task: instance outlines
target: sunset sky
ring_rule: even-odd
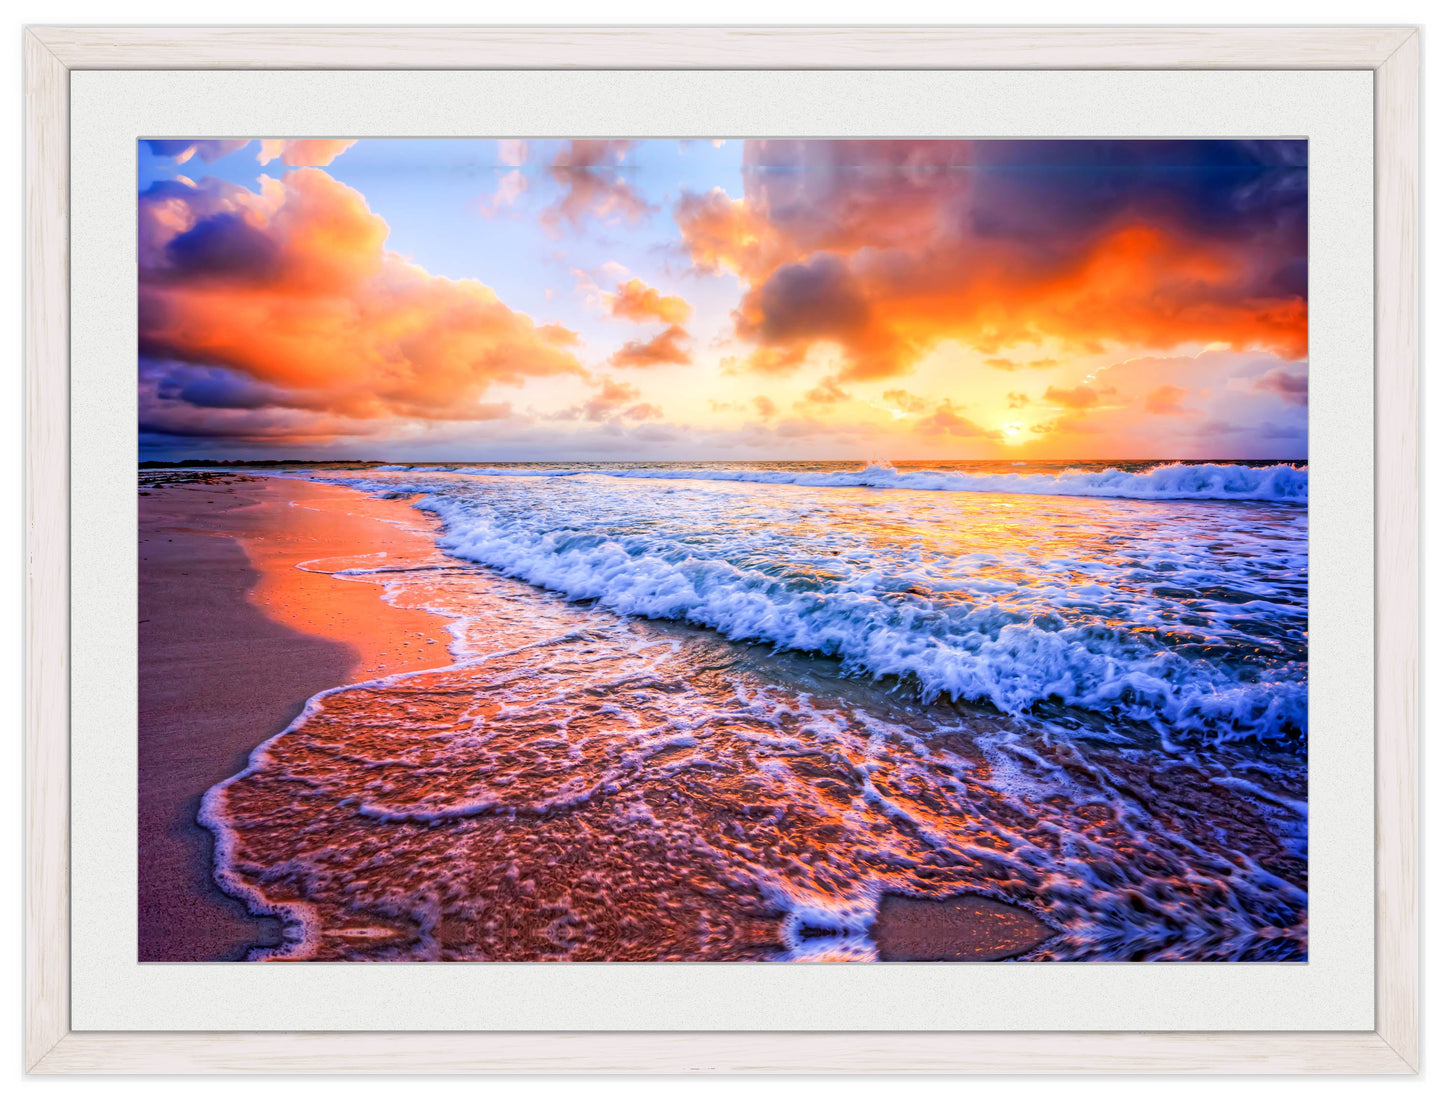
[[[141,458],[367,458],[404,460],[1305,458],[1307,447],[1306,145],[1302,141],[367,140],[148,140],[139,146],[139,408]]]

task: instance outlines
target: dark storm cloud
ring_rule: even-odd
[[[674,214],[697,267],[733,270],[745,284],[744,299],[735,313],[737,334],[757,346],[748,366],[774,371],[800,365],[812,343],[836,342],[848,358],[840,377],[857,379],[905,373],[937,342],[951,338],[1006,363],[999,349],[1051,339],[1095,352],[1105,340],[1163,351],[1191,343],[1268,350],[1285,359],[1302,358],[1306,349],[1306,145],[1297,141],[787,141],[749,141],[744,154],[744,196],[683,194]]]

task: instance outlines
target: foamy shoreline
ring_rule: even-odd
[[[158,472],[142,482],[140,504],[141,574],[139,776],[140,849],[140,960],[239,959],[258,942],[275,943],[275,932],[220,892],[212,882],[211,837],[194,819],[207,789],[244,768],[251,751],[288,725],[312,695],[362,678],[448,663],[447,638],[442,618],[387,605],[378,586],[294,568],[306,559],[373,554],[380,548],[430,550],[430,540],[414,532],[426,519],[400,502],[374,501],[351,489],[212,471],[204,480],[177,479],[173,472]],[[356,511],[348,516],[313,510],[345,501]]]
[[[1303,806],[1241,787],[1233,761],[1255,776],[1261,762],[1226,747],[1217,760],[1163,749],[1122,749],[884,691],[839,675],[834,659],[765,649],[669,618],[643,620],[443,553],[433,500],[405,481],[360,489],[277,477],[245,481],[229,509],[206,484],[166,488],[178,527],[204,528],[248,552],[255,586],[233,588],[191,643],[251,706],[274,700],[276,676],[308,673],[308,648],[345,647],[345,672],[318,681],[281,723],[244,725],[250,758],[210,784],[199,817],[218,838],[216,879],[285,928],[249,958],[356,959],[1295,959],[1304,953]],[[196,748],[195,720],[207,718],[206,678],[180,654],[153,681],[180,678],[169,755]],[[211,573],[186,571],[173,585],[180,611],[217,587]],[[286,641],[258,646],[237,635],[228,616],[247,612]],[[234,722],[239,704],[211,715]],[[528,503],[528,523],[547,519]]]

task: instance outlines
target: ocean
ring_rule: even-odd
[[[324,691],[238,775],[207,792],[200,819],[217,835],[217,882],[285,925],[285,943],[255,958],[495,960],[873,960],[880,956],[875,926],[884,899],[977,896],[1025,910],[1049,931],[1023,960],[1281,961],[1307,959],[1307,467],[1264,463],[819,463],[317,464],[267,472],[319,480],[410,502],[435,536],[435,552],[407,561],[371,556],[301,565],[379,587],[389,603],[435,611],[451,625],[448,665]]]

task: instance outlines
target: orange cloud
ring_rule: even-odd
[[[1099,404],[1100,392],[1087,385],[1080,385],[1072,388],[1048,387],[1044,395],[1044,400],[1055,405],[1077,410],[1093,407]]]
[[[816,342],[836,342],[845,352],[844,380],[901,375],[939,341],[953,338],[982,351],[1054,337],[1070,342],[1111,340],[1144,347],[1170,348],[1190,342],[1216,342],[1240,350],[1261,346],[1293,359],[1305,353],[1307,312],[1303,299],[1233,301],[1220,292],[1240,274],[1223,251],[1206,242],[1184,242],[1153,226],[1130,225],[1102,237],[1076,264],[1057,272],[1022,269],[1005,251],[984,244],[971,256],[942,252],[886,263],[866,251],[846,259],[827,252],[782,267],[748,290],[736,313],[738,335],[776,351],[802,351]]]
[[[691,362],[691,354],[679,344],[689,336],[679,325],[672,325],[646,341],[629,341],[610,358],[609,362],[616,367],[644,368],[667,364],[686,364]]]
[[[610,378],[604,378],[596,394],[583,407],[583,413],[588,420],[599,421],[614,413],[623,406],[639,397],[640,393],[636,387]]]
[[[283,165],[291,167],[324,167],[330,165],[334,159],[356,144],[356,139],[261,139],[257,159],[260,164],[266,165],[279,157]]]
[[[636,277],[619,286],[615,294],[603,295],[612,316],[639,322],[658,321],[671,325],[685,323],[691,315],[693,307],[682,297],[663,295]]]
[[[922,398],[904,389],[891,389],[883,392],[882,397],[885,402],[902,412],[911,413],[921,413],[927,406],[927,402]]]
[[[782,264],[798,258],[802,253],[783,239],[762,214],[757,213],[746,199],[733,200],[719,187],[704,194],[684,192],[675,208],[674,217],[680,228],[694,264],[706,271],[729,270],[751,282],[761,280]]]
[[[263,177],[259,193],[211,178],[198,187],[167,181],[142,194],[140,216],[140,351],[148,359],[229,371],[266,387],[268,404],[361,419],[395,417],[471,420],[495,414],[480,399],[491,386],[538,376],[583,373],[567,346],[576,335],[558,326],[538,326],[479,282],[438,277],[384,249],[389,228],[357,192],[315,168],[301,168],[278,180]]]
[[[807,349],[800,347],[781,349],[763,347],[752,350],[746,357],[728,357],[722,361],[726,373],[737,373],[740,369],[761,374],[787,374],[802,364],[806,357]]]
[[[844,355],[841,380],[884,378],[903,374],[940,341],[953,340],[991,356],[987,365],[1008,371],[1022,365],[997,354],[1002,348],[1051,340],[1078,351],[1097,351],[1108,342],[1164,350],[1192,343],[1218,343],[1238,351],[1261,349],[1289,359],[1305,355],[1308,313],[1301,281],[1303,212],[1293,151],[1281,152],[1283,181],[1251,188],[1276,162],[1249,163],[1235,191],[1208,191],[1214,175],[1171,176],[1130,169],[1129,153],[1110,148],[1100,154],[1122,158],[1114,175],[1096,172],[978,172],[991,156],[1027,159],[1033,146],[1003,154],[989,150],[1011,143],[762,141],[746,145],[744,196],[683,194],[673,213],[696,268],[732,271],[746,286],[735,316],[737,336],[758,346],[759,353],[742,361],[753,370],[774,371],[797,365],[815,344],[835,344]],[[1035,369],[1057,365],[1043,357],[1027,364]],[[1206,156],[1192,148],[1171,156]],[[1168,182],[1183,178],[1193,191]]]
[[[1021,367],[1026,367],[1036,369],[1045,369],[1058,366],[1059,360],[1049,357],[1042,357],[1023,363],[1004,357],[992,357],[984,360],[985,365],[1000,370],[1013,371]]]
[[[541,223],[556,232],[564,222],[579,227],[588,216],[604,221],[623,221],[634,226],[655,208],[641,197],[627,180],[622,166],[632,142],[628,140],[586,140],[570,140],[553,161],[547,172],[564,189],[561,197],[540,214]]]
[[[1043,436],[1098,435],[1102,430],[1099,425],[1094,423],[1083,412],[1075,411],[1046,422],[1033,425],[1030,429],[1032,433]]]
[[[580,344],[580,338],[578,334],[562,325],[554,323],[545,323],[536,326],[536,331],[539,336],[548,343],[557,347],[568,347]]]
[[[803,401],[796,404],[833,404],[851,399],[851,395],[840,387],[836,378],[830,376],[822,379],[819,384],[805,393]]]
[[[999,438],[1001,434],[995,430],[987,430],[960,415],[950,399],[944,399],[938,405],[933,413],[915,423],[915,431],[925,435],[938,435],[943,434],[961,437],[974,437]]]
[[[547,419],[568,421],[583,420],[596,423],[623,420],[643,421],[662,418],[662,410],[655,404],[637,401],[641,394],[636,386],[603,376],[592,397],[585,402],[552,415]]]

